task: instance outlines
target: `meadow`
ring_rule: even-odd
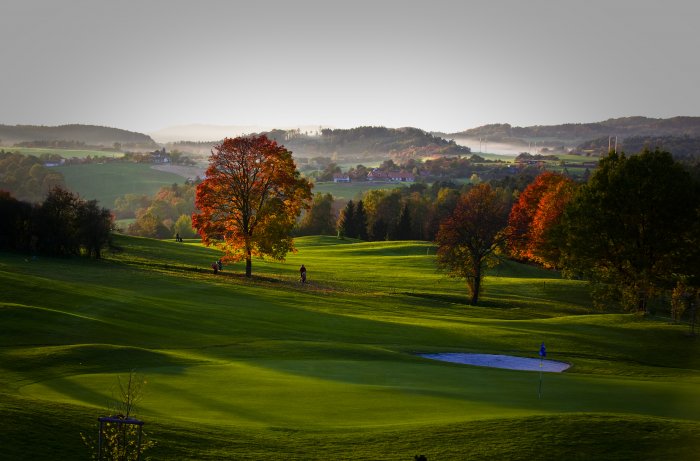
[[[337,183],[331,181],[327,182],[318,182],[314,183],[313,192],[325,194],[329,193],[333,195],[334,199],[345,200],[359,200],[366,191],[378,189],[393,189],[409,185],[412,183],[388,182],[375,182],[361,181],[346,183]]]
[[[86,200],[97,199],[102,207],[113,208],[115,199],[126,194],[140,194],[152,196],[162,187],[175,183],[180,184],[184,182],[183,178],[179,175],[154,169],[152,165],[127,162],[123,163],[95,163],[53,167],[64,176],[68,188]]]
[[[557,273],[510,262],[501,263],[485,281],[482,305],[468,307],[464,284],[434,271],[434,246],[425,242],[358,242],[327,237],[298,238],[298,251],[283,262],[253,262],[253,279],[242,277],[243,263],[228,265],[216,276],[208,267],[220,254],[193,241],[182,243],[118,236],[121,253],[107,254],[104,260],[31,258],[0,252],[0,326],[0,435],[4,459],[90,459],[79,433],[96,433],[96,417],[108,414],[118,380],[134,369],[148,380],[136,414],[146,422],[145,430],[157,444],[149,453],[153,459],[193,460],[236,459],[364,459],[409,460],[422,453],[430,460],[525,459],[696,459],[700,444],[700,346],[683,325],[672,325],[665,319],[592,311],[585,282],[562,279]],[[493,369],[439,362],[416,356],[424,352],[479,352],[535,357],[542,341],[548,345],[548,358],[572,363],[568,372],[543,376],[543,396],[538,398],[539,372]],[[298,266],[308,267],[309,285],[298,283]]]

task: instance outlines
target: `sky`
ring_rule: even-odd
[[[700,1],[578,0],[393,1],[389,0],[318,1],[118,0],[1,0],[0,5],[0,123],[54,125],[72,123],[95,124],[148,133],[171,126],[197,124],[291,127],[299,125],[347,128],[364,125],[411,126],[431,131],[454,132],[494,122],[522,126],[603,121],[609,118],[638,115],[662,118],[681,115],[700,116],[700,26]]]

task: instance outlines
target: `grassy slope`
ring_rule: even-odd
[[[8,459],[33,459],[59,452],[64,459],[87,457],[77,433],[90,430],[95,417],[105,413],[119,375],[135,367],[150,380],[140,413],[160,446],[152,451],[155,459],[257,459],[289,457],[303,459],[410,459],[421,452],[431,459],[664,459],[692,459],[698,446],[700,358],[698,343],[684,336],[684,328],[624,315],[600,315],[589,311],[584,285],[537,269],[510,263],[502,265],[486,283],[483,307],[466,307],[463,284],[434,273],[432,246],[423,242],[353,244],[331,238],[304,238],[286,263],[254,263],[255,280],[241,278],[241,264],[229,266],[216,278],[206,268],[218,253],[195,245],[119,237],[127,252],[101,261],[40,259],[29,263],[19,256],[0,255],[0,280],[4,288],[0,303],[0,409],[6,416],[0,424],[0,437],[9,437]],[[552,358],[572,362],[569,373],[544,376],[544,398],[537,399],[538,373],[487,369],[435,362],[415,357],[414,352],[473,351],[533,356],[544,339]],[[302,262],[309,268],[310,286],[297,285],[297,269]]]
[[[130,193],[137,194],[153,195],[162,186],[183,182],[183,178],[178,175],[152,169],[151,165],[131,163],[111,163],[109,164],[90,164],[55,167],[57,171],[64,175],[67,187],[72,191],[78,193],[83,199],[97,199],[103,207],[112,208],[117,197]]]

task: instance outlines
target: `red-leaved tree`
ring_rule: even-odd
[[[509,215],[508,230],[508,245],[511,255],[517,259],[535,261],[547,267],[555,267],[559,257],[557,248],[549,244],[548,237],[551,230],[558,222],[566,205],[571,198],[575,189],[575,185],[572,180],[558,173],[547,172],[540,175],[520,194]]]
[[[224,261],[246,261],[246,277],[252,277],[252,256],[269,257],[282,261],[287,253],[294,250],[293,242],[290,233],[302,209],[307,208],[311,197],[311,185],[297,170],[290,151],[265,136],[227,138],[213,149],[205,180],[197,187],[195,203],[200,212],[192,216],[193,227],[197,229],[205,245],[216,244],[225,252]]]

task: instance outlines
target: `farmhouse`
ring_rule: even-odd
[[[333,182],[336,183],[347,183],[351,182],[349,175],[345,174],[334,174],[333,177]]]
[[[150,159],[152,163],[158,164],[169,163],[170,161],[170,154],[166,153],[165,147],[160,150],[157,150],[150,153]]]

